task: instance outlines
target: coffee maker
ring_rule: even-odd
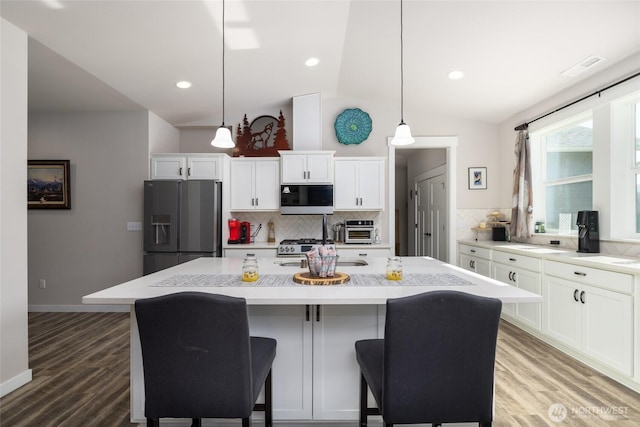
[[[576,224],[578,227],[578,248],[577,252],[588,253],[599,253],[599,228],[598,211],[579,211],[577,217]]]
[[[240,229],[241,223],[239,220],[235,219],[230,219],[228,220],[229,232],[229,236],[228,243],[231,244],[235,244],[240,243]]]
[[[240,225],[240,233],[239,240],[240,238],[240,243],[251,243],[251,224],[248,222],[241,222]]]

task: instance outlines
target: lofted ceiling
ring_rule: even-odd
[[[497,124],[520,111],[640,51],[640,0],[502,1],[404,0],[404,65],[405,111],[431,112]],[[149,109],[175,126],[218,125],[222,118],[222,1],[190,0],[73,1],[63,0],[0,0],[0,15],[29,34],[29,107],[31,111],[113,110]],[[287,105],[292,96],[320,91],[324,98],[341,97],[400,106],[400,0],[226,0],[226,48],[226,117],[230,123],[250,111],[258,113]],[[560,73],[594,54],[606,59],[576,77],[564,77]],[[465,78],[451,81],[447,76],[451,70],[464,70]],[[180,80],[190,80],[194,86],[183,91],[174,85]],[[311,56],[319,58],[317,67],[307,68],[303,62]]]

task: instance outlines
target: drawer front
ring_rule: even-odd
[[[472,245],[460,244],[459,247],[460,254],[464,254],[480,258],[487,259],[491,259],[491,251],[490,249],[473,246]]]
[[[224,248],[224,257],[230,257],[243,258],[248,256],[265,257],[276,257],[277,253],[277,249],[269,249],[247,248],[244,249],[238,248],[229,249],[231,248]]]
[[[366,247],[368,248],[352,249],[348,249],[338,248],[337,251],[338,255],[342,258],[352,258],[375,257],[390,257],[390,249],[384,248],[380,248]]]
[[[525,269],[537,272],[541,272],[541,259],[527,256],[519,255],[511,253],[503,252],[498,250],[494,250],[492,256],[492,260],[503,264]]]
[[[615,272],[587,267],[571,264],[545,260],[544,266],[546,275],[550,275],[571,281],[585,284],[622,293],[629,294],[633,294],[633,276],[629,274]]]

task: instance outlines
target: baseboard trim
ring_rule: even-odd
[[[130,306],[128,305],[28,305],[28,312],[130,312]]]
[[[6,395],[28,383],[32,381],[32,369],[27,369],[27,370],[3,383],[0,383],[0,397],[4,397]]]

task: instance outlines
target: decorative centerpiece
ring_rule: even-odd
[[[296,283],[312,285],[330,285],[344,283],[349,281],[350,277],[346,274],[334,271],[339,257],[333,247],[319,245],[312,247],[311,250],[305,253],[309,271],[300,272],[295,274],[293,279]]]

